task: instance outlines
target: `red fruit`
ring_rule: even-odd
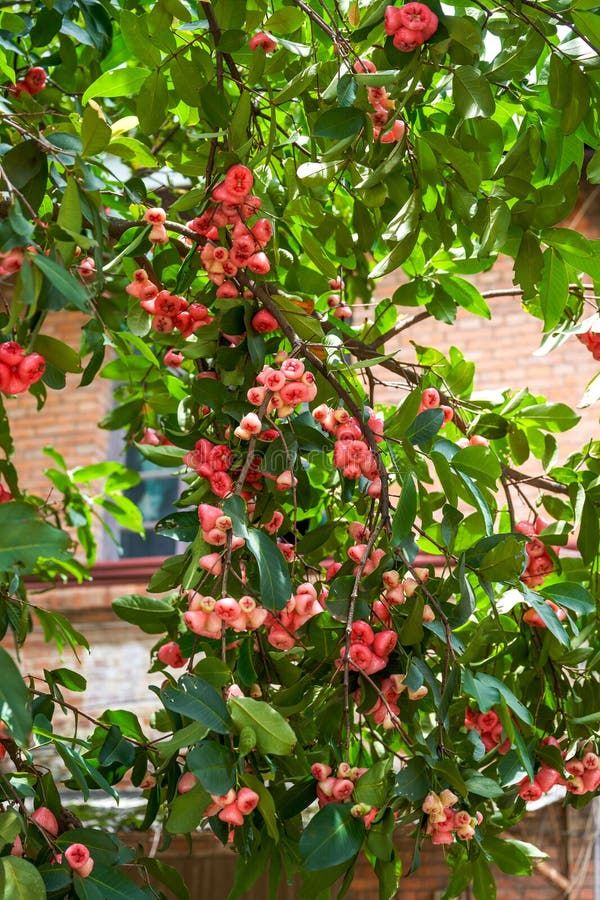
[[[188,771],[182,775],[177,784],[177,790],[179,794],[184,794],[190,791],[199,783],[199,779],[192,773]]]
[[[535,781],[531,782],[528,777],[525,777],[520,784],[519,791],[519,796],[527,802],[539,800],[543,792],[540,786]]]
[[[376,634],[373,643],[373,650],[376,655],[383,658],[388,657],[395,647],[397,643],[397,634],[391,630],[386,630]]]
[[[316,780],[320,782],[325,780],[330,776],[332,771],[331,767],[325,764],[321,763],[316,763],[311,766],[311,773]]]
[[[171,348],[167,352],[165,355],[164,360],[165,365],[176,368],[180,367],[182,365],[184,358],[182,353],[178,352]]]
[[[34,352],[24,357],[19,364],[17,372],[19,378],[24,382],[28,384],[33,384],[40,380],[44,374],[46,369],[46,362],[44,357],[38,353]]]
[[[254,51],[259,47],[262,47],[265,53],[270,53],[277,49],[278,43],[265,32],[260,31],[251,38],[249,42],[249,48]]]
[[[162,225],[166,220],[166,213],[163,209],[159,208],[151,208],[146,211],[145,216],[145,221],[153,225]]]
[[[403,23],[400,9],[393,6],[387,6],[384,15],[384,28],[387,35],[393,35],[397,30],[403,26]]]
[[[58,823],[53,813],[46,806],[40,806],[31,816],[31,820],[50,834],[55,837],[58,835]]]
[[[359,58],[353,65],[353,69],[356,73],[360,74],[367,73],[375,73],[377,69],[374,63],[367,59],[363,58]]]
[[[235,801],[238,808],[244,816],[249,814],[259,804],[259,795],[254,791],[248,788],[244,787],[239,790]]]
[[[90,859],[90,854],[88,849],[84,844],[76,843],[69,846],[65,852],[65,856],[66,860],[73,869],[77,871],[81,870],[87,864]]]
[[[44,69],[40,67],[31,67],[24,77],[24,82],[30,94],[34,95],[40,92],[46,87],[47,75]]]
[[[414,30],[403,27],[401,27],[395,32],[393,40],[394,47],[402,52],[411,52],[415,50],[424,43],[427,38],[425,31]]]
[[[534,780],[544,793],[546,793],[555,785],[560,782],[561,776],[558,771],[550,767],[542,766],[535,776]]]
[[[180,668],[184,666],[188,659],[182,657],[181,651],[179,645],[175,642],[168,642],[159,648],[157,655],[159,660],[165,664],[174,668]]]
[[[440,407],[440,399],[439,392],[434,388],[426,388],[422,393],[420,408],[421,410]]]
[[[416,2],[411,2],[400,8],[398,17],[402,26],[410,30],[423,31],[433,33],[437,29],[438,21],[437,17],[426,5]],[[430,31],[431,27],[434,30]]]
[[[271,238],[273,234],[273,229],[269,220],[263,218],[258,220],[251,228],[251,232],[256,241],[261,245],[261,247],[265,246]]]
[[[19,394],[25,392],[29,385],[20,378],[19,378],[17,372],[11,371],[8,387],[6,393],[13,395]]]
[[[278,330],[279,326],[276,319],[268,311],[263,309],[258,312],[252,317],[251,324],[253,329],[257,332],[263,334],[272,332]]]
[[[233,802],[222,809],[218,814],[218,818],[222,821],[235,826],[243,824],[243,815],[238,807],[236,802]]]
[[[24,350],[16,341],[9,341],[4,343],[0,344],[0,362],[12,367],[14,366],[18,366],[24,355]]]
[[[267,274],[270,270],[270,263],[265,253],[261,251],[253,254],[248,258],[246,265],[253,273],[262,275]]]
[[[234,199],[243,200],[250,192],[254,182],[254,178],[252,172],[245,166],[239,164],[233,166],[226,172],[224,185],[227,191]]]

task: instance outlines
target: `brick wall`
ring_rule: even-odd
[[[532,393],[544,395],[553,402],[578,403],[588,382],[600,369],[600,365],[576,338],[572,337],[559,348],[544,356],[536,356],[543,334],[543,323],[522,312],[520,296],[507,296],[489,299],[492,320],[475,317],[459,308],[455,324],[450,326],[431,318],[421,322],[401,335],[397,342],[398,361],[411,364],[415,359],[411,341],[436,348],[445,353],[453,346],[458,347],[466,358],[476,364],[475,391],[482,391],[527,387]],[[563,226],[575,228],[590,238],[600,238],[600,210],[597,203],[600,192],[596,188],[581,196],[574,212]],[[557,436],[561,453],[566,454],[579,450],[585,441],[598,437],[598,409],[597,405],[578,411],[582,420],[573,430]],[[512,289],[512,260],[501,256],[490,271],[481,273],[471,279],[481,291]],[[377,300],[391,296],[398,285],[395,279],[388,275],[378,285]],[[398,391],[388,389],[379,393],[380,402],[399,403]],[[411,317],[422,310],[417,308],[398,308],[399,313]],[[362,314],[368,317],[373,310],[365,306],[355,318]],[[587,315],[593,314],[595,304],[591,303]],[[378,370],[385,380],[384,370]]]

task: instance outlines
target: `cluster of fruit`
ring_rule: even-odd
[[[47,79],[47,75],[44,69],[38,66],[30,68],[25,74],[22,79],[17,80],[15,84],[11,86],[10,93],[19,98],[24,94],[35,95],[41,92],[46,87]]]
[[[492,709],[486,712],[479,712],[467,706],[465,710],[464,719],[464,723],[467,730],[474,730],[478,733],[487,753],[496,748],[499,754],[504,755],[511,749],[511,741],[507,738],[502,741],[502,724],[496,711]]]
[[[379,599],[374,602],[373,609],[374,615],[386,626],[392,626],[392,607],[405,604],[407,598],[412,597],[419,585],[425,583],[429,576],[428,570],[421,567],[413,568],[413,574],[402,579],[397,570],[387,570],[382,575],[382,580],[385,588]],[[433,621],[435,615],[429,604],[424,604],[423,613],[423,621]]]
[[[391,128],[384,133],[383,129],[388,123],[390,115],[395,108],[395,101],[391,99],[386,89],[382,86],[367,87],[367,98],[374,111],[368,115],[372,122],[374,140],[378,140],[382,143],[390,143],[402,140],[405,133],[405,122],[400,119],[395,120]],[[354,64],[354,71],[358,73],[374,73],[378,70],[372,61],[362,58]]]
[[[220,638],[224,628],[230,628],[237,633],[255,630],[265,623],[269,612],[264,608],[257,605],[255,600],[249,596],[243,596],[238,600],[231,597],[224,597],[217,600],[209,596],[204,596],[191,590],[188,594],[188,609],[184,614],[183,619],[188,628],[194,633],[209,638]]]
[[[190,303],[183,297],[172,294],[166,290],[161,290],[152,282],[144,269],[139,269],[134,272],[133,281],[126,286],[126,292],[138,299],[143,310],[153,316],[152,323],[153,329],[160,333],[169,334],[178,330],[183,337],[188,337],[199,329],[211,323],[213,319],[206,306],[200,303]]]
[[[41,380],[46,369],[46,360],[41,354],[34,352],[27,354],[21,345],[14,341],[8,341],[0,345],[0,392],[10,395],[14,395],[25,392],[31,385]]]
[[[324,431],[330,434],[335,438],[333,458],[334,465],[341,470],[343,476],[349,479],[358,479],[362,476],[371,482],[367,490],[370,496],[377,497],[381,491],[381,481],[379,477],[376,459],[366,441],[360,423],[343,408],[334,409],[322,403],[312,411],[312,415]],[[369,416],[366,423],[371,430],[377,442],[382,441],[383,429],[383,418],[368,409]]]
[[[382,679],[379,689],[379,695],[375,704],[369,709],[365,711],[366,715],[372,716],[375,723],[381,725],[384,729],[389,730],[395,727],[395,719],[399,718],[400,712],[398,701],[401,694],[406,691],[409,700],[414,701],[420,700],[428,694],[428,689],[424,684],[412,691],[405,683],[406,674],[392,674]],[[359,705],[363,695],[359,687],[353,694],[355,701]]]
[[[580,758],[574,756],[564,764],[565,777],[556,769],[544,762],[535,774],[533,782],[526,775],[519,784],[519,796],[527,802],[535,802],[556,785],[564,786],[568,792],[577,795],[595,792],[600,786],[600,758],[592,748],[588,745],[583,751]],[[549,745],[560,749],[560,745],[556,738],[549,736],[542,741],[542,745]],[[562,751],[563,758],[566,752]]]
[[[352,671],[363,672],[367,675],[371,675],[380,671],[388,665],[390,655],[396,646],[398,638],[396,632],[390,629],[386,629],[376,632],[372,628],[366,621],[358,620],[352,623],[349,649],[348,653],[349,667]],[[335,661],[338,667],[342,667],[346,656],[346,646],[341,646],[339,653],[340,659]]]
[[[433,844],[450,844],[454,843],[455,836],[466,841],[473,839],[475,835],[475,828],[484,820],[482,815],[478,810],[473,817],[467,810],[455,810],[454,808],[459,798],[446,788],[439,795],[432,791],[425,798],[422,805],[422,811],[428,816],[428,820],[425,831],[431,838]]]
[[[402,52],[412,52],[425,43],[434,34],[438,27],[438,19],[431,9],[424,4],[417,2],[410,2],[401,7],[388,6],[385,10],[384,19],[384,26],[386,34],[393,37],[394,47]]]
[[[189,229],[206,238],[207,242],[201,250],[201,259],[211,281],[219,286],[218,297],[239,297],[239,289],[232,280],[240,268],[246,268],[255,274],[264,275],[270,271],[270,263],[263,249],[272,237],[272,226],[268,219],[259,219],[249,228],[246,222],[257,213],[261,206],[260,198],[251,194],[255,176],[245,165],[237,164],[228,169],[222,183],[212,190],[211,197],[214,205],[188,223]],[[225,229],[225,241],[221,241],[219,229]]]
[[[266,398],[268,401],[266,409],[267,414],[275,414],[281,418],[289,416],[300,404],[309,402],[315,399],[317,391],[314,375],[305,369],[304,363],[300,360],[295,358],[283,358],[279,368],[265,365],[255,378],[259,385],[249,389],[247,393],[247,399],[253,406],[261,406]]]
[[[519,533],[525,535],[529,538],[525,546],[527,557],[527,565],[524,572],[521,576],[521,581],[531,588],[537,587],[543,584],[545,577],[554,570],[554,563],[545,545],[538,536],[550,523],[538,515],[533,524],[527,521],[519,521],[514,528]],[[529,621],[530,624],[541,624],[528,618],[526,613],[525,621]],[[559,547],[553,547],[554,552],[558,555]]]
[[[63,862],[63,857],[73,871],[83,878],[89,876],[94,866],[94,861],[90,854],[89,849],[84,844],[75,843],[67,847],[64,853],[54,853],[51,858],[52,863],[59,865]],[[53,838],[57,838],[59,831],[59,826],[55,815],[48,807],[40,806],[29,817],[29,821],[37,827],[44,835],[47,841],[51,844]],[[21,837],[17,835],[11,847],[10,855],[23,858],[26,854]]]
[[[453,419],[453,411],[448,405],[441,405],[441,401],[439,393],[436,388],[426,388],[422,393],[420,404],[418,410],[419,413],[423,412],[428,409],[440,408],[444,416],[442,427],[444,426]]]
[[[268,630],[267,639],[272,646],[279,650],[288,650],[295,646],[298,640],[297,632],[307,621],[323,611],[323,596],[318,595],[314,586],[309,582],[305,582],[298,587],[284,608],[277,614],[269,613],[265,623]]]

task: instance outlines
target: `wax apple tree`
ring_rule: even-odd
[[[157,675],[152,730],[127,713],[108,710],[83,733],[53,730],[53,713],[66,709],[62,691],[82,689],[81,676],[66,667],[46,673],[46,682],[24,680],[9,652],[0,648],[4,767],[0,780],[0,881],[3,897],[158,897],[165,888],[189,896],[177,873],[64,811],[51,773],[37,764],[36,747],[52,743],[81,795],[135,785],[147,801],[142,831],[159,819],[166,837],[209,828],[238,861],[233,897],[243,896],[265,869],[273,886],[296,877],[306,898],[346,892],[362,852],[379,878],[381,898],[393,897],[403,876],[393,837],[400,828],[413,834],[415,871],[423,843],[437,844],[450,865],[448,899],[472,882],[477,900],[494,897],[492,862],[508,873],[530,874],[539,850],[501,836],[526,813],[526,803],[562,785],[566,803],[580,806],[597,796],[599,783],[598,523],[600,443],[561,459],[555,436],[578,423],[575,410],[525,390],[513,371],[513,388],[483,400],[471,397],[475,366],[455,347],[448,356],[427,345],[427,321],[454,322],[459,307],[485,325],[491,310],[471,279],[503,254],[514,264],[515,306],[534,318],[546,347],[579,337],[595,355],[600,343],[594,282],[600,279],[598,243],[560,225],[575,204],[579,183],[600,180],[597,76],[600,27],[593,0],[398,4],[367,0],[66,1],[52,4],[4,3],[0,12],[2,95],[0,262],[1,501],[0,545],[2,632],[19,646],[31,628],[26,576],[51,583],[68,575],[81,578],[95,558],[94,510],[139,529],[139,513],[124,493],[137,477],[118,463],[97,461],[73,471],[56,451],[48,470],[52,499],[23,492],[11,456],[10,415],[29,390],[42,406],[48,393],[103,377],[115,381],[115,403],[99,427],[117,430],[149,461],[170,469],[183,488],[175,509],[156,529],[179,542],[142,593],[116,599],[114,613],[157,639],[149,664]],[[35,626],[62,647],[87,645],[64,616],[45,610],[41,596]],[[48,324],[66,313],[82,322],[81,346],[75,349],[44,333]]]

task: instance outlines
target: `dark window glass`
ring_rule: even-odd
[[[172,469],[167,469],[157,466],[144,458],[135,447],[129,447],[126,452],[125,463],[127,467],[139,472],[141,477],[140,483],[126,492],[128,496],[141,511],[145,532],[145,540],[141,535],[123,530],[120,537],[121,557],[167,556],[177,552],[177,545],[172,539],[156,534],[153,529],[157,521],[175,510],[174,503],[180,493],[180,484]]]

